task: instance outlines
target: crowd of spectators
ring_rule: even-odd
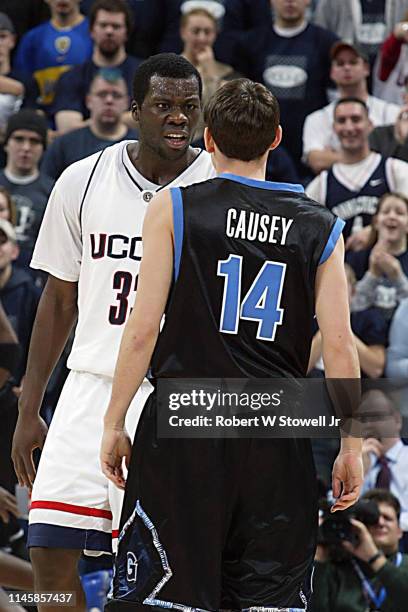
[[[0,548],[5,548],[20,530],[9,451],[35,311],[46,279],[28,266],[53,184],[70,164],[120,141],[137,139],[137,126],[129,112],[134,71],[143,59],[162,51],[178,52],[195,65],[203,80],[203,102],[227,80],[245,76],[264,83],[280,101],[284,143],[270,154],[266,179],[282,182],[302,182],[309,196],[345,220],[346,270],[349,283],[351,321],[360,360],[362,377],[371,381],[398,379],[390,391],[372,389],[363,396],[372,414],[378,409],[395,426],[391,436],[382,422],[364,431],[365,497],[380,510],[373,526],[351,517],[354,537],[335,545],[322,539],[316,555],[316,589],[312,610],[364,612],[368,609],[402,611],[407,609],[406,581],[408,562],[397,550],[408,551],[408,454],[404,430],[408,417],[408,307],[408,0],[18,0],[0,0],[0,343],[13,348],[17,338],[21,349],[11,365],[0,360],[0,412],[2,416],[0,488]],[[330,495],[330,464],[336,453],[337,439],[314,442],[317,471],[324,500]],[[315,329],[308,376],[323,376],[320,332]],[[50,419],[53,399],[67,372],[61,360],[45,414]],[[195,134],[195,146],[202,146],[203,122]],[[21,584],[30,584],[31,576],[25,565]]]

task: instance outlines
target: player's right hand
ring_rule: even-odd
[[[331,509],[331,513],[341,510],[345,510],[351,506],[358,500],[363,482],[363,464],[361,452],[350,450],[341,450],[338,455],[333,466],[332,477],[332,486],[333,496],[336,500]]]
[[[13,439],[12,452],[11,454],[15,470],[20,486],[25,486],[31,491],[34,481],[36,472],[33,460],[33,451],[36,447],[42,450],[48,430],[48,428],[44,420],[39,415],[33,415],[27,416],[20,413],[18,419]]]
[[[105,476],[115,484],[119,489],[124,489],[126,482],[123,472],[123,458],[127,468],[129,465],[132,447],[130,437],[125,429],[111,428],[105,426],[102,439],[100,453],[100,462],[102,470]]]

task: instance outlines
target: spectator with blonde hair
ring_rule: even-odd
[[[212,13],[205,8],[193,8],[182,15],[180,22],[180,35],[184,45],[182,55],[196,67],[200,74],[203,84],[203,106],[205,104],[225,80],[230,80],[241,76],[231,66],[221,63],[215,59],[213,48],[218,34],[218,24],[216,19]],[[203,137],[204,125],[202,121],[197,128],[195,139]]]

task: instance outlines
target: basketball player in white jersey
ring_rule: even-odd
[[[134,81],[133,117],[139,124],[140,141],[118,143],[67,168],[57,182],[50,198],[31,263],[33,268],[45,270],[50,275],[40,303],[33,331],[27,370],[14,440],[13,459],[19,482],[32,489],[28,544],[34,569],[36,590],[77,591],[76,610],[86,610],[76,565],[82,550],[97,553],[111,551],[111,531],[115,537],[119,521],[121,499],[113,503],[108,490],[108,481],[101,472],[98,455],[103,426],[103,415],[109,401],[113,372],[123,328],[134,302],[142,250],[141,241],[143,218],[153,194],[165,186],[182,186],[205,180],[215,175],[209,154],[189,146],[200,115],[201,80],[197,71],[187,60],[174,54],[161,54],[147,59],[137,70]],[[73,346],[68,362],[70,372],[59,401],[48,433],[39,411],[48,379],[76,320],[77,324]],[[128,426],[134,432],[140,410],[152,388],[146,380],[134,402]],[[42,448],[47,435],[37,474],[32,461],[32,449]],[[112,526],[112,511],[117,519]]]

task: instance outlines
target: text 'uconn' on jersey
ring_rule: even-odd
[[[110,234],[100,233],[98,234],[90,233],[91,251],[91,255],[93,259],[101,259],[105,257],[113,259],[122,259],[129,258],[135,261],[141,261],[142,257],[142,236],[134,236],[132,237],[120,234]]]

